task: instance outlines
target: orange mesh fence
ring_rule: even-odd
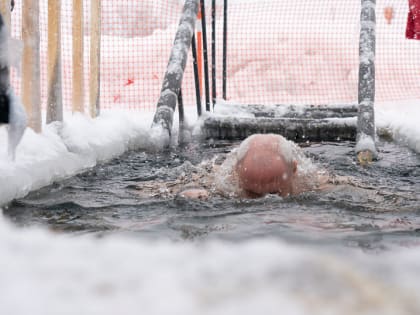
[[[357,101],[360,1],[322,0],[311,2],[304,0],[229,0],[228,16],[227,79],[227,99],[245,104],[256,103],[260,104],[283,103],[337,104]],[[154,110],[158,99],[172,44],[181,14],[183,1],[175,0],[102,0],[101,80],[101,108],[106,109],[112,108]],[[394,0],[377,0],[376,98],[379,102],[420,98],[420,42],[405,39],[405,28],[408,9],[408,1]],[[65,108],[70,109],[72,100],[72,0],[64,0],[62,4],[62,36],[63,98]],[[216,77],[218,98],[222,97],[222,72],[223,0],[217,0],[216,22],[217,66]],[[40,22],[41,38],[41,66],[42,104],[46,104],[47,12],[47,1],[42,1]],[[183,97],[185,105],[195,105],[195,96],[192,61],[190,54],[183,80]],[[85,73],[86,89],[89,75],[89,1],[85,1],[84,27],[85,35]],[[21,33],[21,3],[17,0],[15,9],[12,13],[12,35],[19,38]],[[209,61],[211,67],[211,1],[206,1],[207,34]],[[17,92],[20,93],[20,79],[17,71],[12,71],[12,82]],[[84,102],[88,103],[88,91],[86,90]]]

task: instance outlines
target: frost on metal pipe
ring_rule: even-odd
[[[179,92],[181,87],[183,75],[187,60],[189,50],[194,32],[195,25],[199,4],[198,6],[199,0],[187,0],[185,3],[182,15],[175,38],[169,61],[165,75],[159,100],[157,105],[157,109],[153,121],[152,129],[163,129],[162,132],[153,133],[167,138],[163,141],[163,146],[169,145],[169,140],[171,133],[173,119],[173,115],[176,105]]]
[[[375,8],[376,4],[376,0],[361,0],[362,7],[361,10],[361,24],[359,50],[359,89],[358,102],[359,106],[358,115],[358,129],[356,150],[360,164],[365,164],[371,162],[377,155],[375,143],[374,103],[375,95],[375,52],[376,36],[375,32],[376,24]]]

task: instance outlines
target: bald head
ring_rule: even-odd
[[[258,134],[250,137],[243,142],[238,150],[238,161],[236,165],[236,172],[238,176],[241,189],[252,195],[264,195],[270,193],[277,193],[283,196],[292,193],[292,186],[293,178],[296,172],[296,162],[293,158],[289,144],[281,135],[267,134]]]

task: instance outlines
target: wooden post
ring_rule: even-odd
[[[25,106],[28,117],[28,125],[37,132],[41,132],[42,127],[41,108],[40,85],[40,43],[39,20],[39,0],[22,0],[22,36],[23,42],[22,83],[22,101]]]
[[[73,34],[73,112],[84,112],[84,74],[83,70],[84,64],[83,60],[84,52],[84,43],[83,20],[83,0],[73,0],[73,25],[72,30]]]
[[[90,57],[90,80],[89,84],[90,88],[89,105],[90,103],[90,113],[91,117],[97,117],[100,113],[100,67],[101,45],[101,4],[100,0],[91,0],[91,20]]]
[[[5,23],[8,28],[8,29],[10,33],[11,21],[11,1],[9,0],[0,0],[0,13],[2,14],[4,23]]]
[[[47,111],[47,115],[46,122],[49,123],[55,121],[63,121],[62,81],[61,41],[61,0],[49,0],[48,3],[48,88]]]
[[[374,111],[375,89],[375,56],[376,34],[376,16],[375,12],[376,0],[361,0],[362,7],[360,21],[361,26],[359,48],[359,89],[358,102],[359,106],[358,121],[358,129],[356,151],[359,162],[363,165],[370,163],[377,156],[377,152],[375,142],[375,121]]]

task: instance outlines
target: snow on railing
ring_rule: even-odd
[[[361,28],[360,33],[359,56],[360,60],[359,69],[359,82],[358,103],[359,107],[358,116],[358,130],[356,150],[359,160],[362,164],[370,162],[377,156],[375,141],[374,103],[375,99],[375,59],[376,37],[376,13],[375,15],[376,0],[361,0],[362,5],[361,12]]]
[[[153,121],[153,128],[163,128],[168,134],[170,138],[172,128],[173,115],[181,88],[182,81],[187,60],[188,54],[195,28],[196,18],[198,13],[199,1],[197,0],[186,0],[181,18],[175,38],[162,86],[161,94],[157,105],[157,109]]]

